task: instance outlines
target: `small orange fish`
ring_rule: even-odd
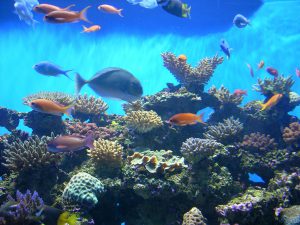
[[[180,126],[191,125],[196,124],[198,122],[204,124],[206,124],[203,121],[203,115],[205,114],[198,115],[191,113],[180,113],[171,117],[168,122],[172,124]]]
[[[247,95],[247,91],[246,90],[236,89],[233,94],[238,96]]]
[[[281,99],[284,96],[281,94],[277,94],[273,95],[266,103],[260,103],[261,107],[262,107],[261,111],[267,110],[271,108],[277,104]]]
[[[95,32],[101,29],[102,28],[98,25],[94,25],[88,28],[85,26],[81,26],[83,27],[83,31],[80,33],[88,33]]]
[[[187,60],[187,59],[186,55],[182,54],[178,56],[178,60],[181,62],[186,62]]]
[[[91,23],[86,17],[86,14],[87,10],[92,6],[88,6],[79,12],[73,11],[54,11],[44,16],[44,21],[51,23],[68,23],[77,22],[80,20],[82,20],[86,22]]]
[[[265,64],[263,60],[261,60],[258,65],[258,70],[263,68]]]
[[[44,113],[58,116],[62,116],[64,114],[71,116],[72,111],[74,110],[74,105],[64,106],[58,103],[54,102],[50,100],[44,99],[37,99],[30,102],[29,105],[33,110]]]
[[[118,14],[119,16],[123,17],[122,12],[123,9],[118,9],[115,7],[110,5],[104,4],[103,5],[99,5],[98,8],[99,10],[112,14]]]

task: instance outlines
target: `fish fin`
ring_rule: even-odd
[[[72,4],[62,9],[63,11],[67,11],[71,8],[75,6],[75,4]]]
[[[90,148],[90,149],[94,149],[94,144],[93,146],[94,140],[94,136],[93,132],[91,132],[86,136],[85,140],[86,142],[86,146]]]
[[[266,108],[267,107],[266,104],[264,104],[260,102],[259,103],[261,107],[262,107],[260,111],[264,111]]]
[[[76,95],[78,95],[81,89],[87,82],[87,81],[83,79],[80,75],[80,74],[77,73],[75,78],[76,88]]]
[[[64,145],[57,145],[56,148],[60,149],[64,149],[68,147]]]
[[[68,78],[72,80],[67,73],[72,71],[72,69],[64,71],[63,70],[63,74]]]
[[[122,14],[123,9],[119,9],[118,11],[118,15],[122,17],[124,17]]]
[[[71,105],[64,107],[64,113],[68,116],[72,116],[72,114],[74,110],[74,104],[71,104]]]
[[[93,23],[87,19],[87,14],[86,16],[87,12],[87,10],[92,6],[88,6],[86,7],[79,13],[80,17],[80,19],[86,22],[91,23]]]
[[[198,115],[197,122],[201,123],[202,124],[207,124],[203,121],[204,113],[200,113],[202,114]]]

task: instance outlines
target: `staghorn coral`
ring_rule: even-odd
[[[136,132],[141,133],[146,133],[150,131],[163,125],[162,119],[157,115],[157,113],[151,110],[152,111],[135,111],[129,112],[125,118],[123,119],[125,120],[128,127],[134,129]]]
[[[229,117],[231,118],[225,119],[222,123],[218,123],[217,125],[208,126],[208,130],[203,134],[206,139],[212,139],[217,141],[223,144],[228,144],[235,140],[240,134],[243,129],[243,124],[238,120],[240,119],[234,119],[233,117]]]
[[[182,61],[176,57],[177,56],[170,52],[166,52],[161,54],[164,62],[164,66],[173,74],[177,81],[187,87],[194,85],[202,87],[207,83],[212,76],[217,66],[223,62],[223,57],[218,57],[217,55],[211,58],[205,58],[200,61],[196,67],[192,67],[189,63],[188,65],[185,61]]]
[[[258,84],[253,85],[253,89],[258,92],[268,97],[268,96],[272,96],[275,93],[280,93],[285,95],[289,95],[292,85],[293,87],[294,81],[291,76],[286,77],[282,76],[278,76],[276,79],[268,78],[263,79],[265,80],[258,79]]]
[[[149,172],[150,173],[159,173],[159,172],[163,173],[172,172],[178,170],[180,170],[187,167],[184,162],[184,158],[180,158],[176,156],[174,156],[172,151],[170,150],[165,151],[167,150],[153,151],[147,150],[141,153],[137,152],[136,152],[132,155],[127,157],[128,162],[131,167],[136,168],[140,171],[144,170]]]
[[[212,96],[213,96],[219,100],[219,101],[222,105],[227,104],[231,104],[238,105],[242,103],[243,97],[244,96],[240,95],[231,94],[228,89],[223,86],[222,85],[220,89],[218,89],[214,86],[212,86],[208,91],[208,93]]]
[[[268,135],[262,134],[258,132],[256,133],[252,133],[243,137],[243,141],[240,144],[240,145],[243,149],[250,150],[257,150],[264,151],[273,150],[277,148],[277,144],[275,141],[275,139],[271,138],[270,135]]]
[[[98,165],[104,167],[120,167],[122,162],[123,147],[116,142],[115,141],[111,141],[99,139],[100,140],[95,141],[94,144],[94,148],[92,149],[88,149],[87,152],[88,156]]]
[[[183,219],[182,225],[206,225],[206,218],[204,217],[199,209],[195,207],[194,206],[191,210],[184,214]]]
[[[213,154],[216,149],[224,147],[222,144],[217,142],[217,141],[210,139],[190,138],[183,142],[181,149],[181,152],[186,160],[191,163],[196,163],[209,156]]]
[[[23,99],[23,104],[27,105],[34,100],[39,99],[45,99],[57,102],[63,105],[70,105],[75,99],[72,95],[61,92],[50,92],[44,91],[46,92],[39,92],[35,94],[32,94],[24,98]]]
[[[44,136],[40,138],[38,136],[34,135],[24,142],[20,139],[16,139],[12,144],[6,143],[6,148],[3,153],[3,157],[5,162],[1,164],[10,170],[15,171],[20,171],[29,169],[34,168],[42,167],[51,164],[57,164],[60,160],[60,155],[51,153],[47,151],[47,142],[52,138]]]
[[[299,122],[294,122],[288,125],[290,126],[284,128],[282,136],[285,142],[289,144],[297,143],[300,139],[300,126]]]

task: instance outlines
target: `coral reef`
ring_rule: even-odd
[[[182,144],[181,151],[182,154],[187,161],[191,163],[195,163],[198,162],[214,153],[218,148],[223,148],[224,146],[216,141],[211,139],[190,138],[189,138]]]
[[[212,86],[208,91],[208,93],[216,98],[217,98],[220,103],[220,105],[231,104],[237,105],[241,104],[242,101],[244,96],[240,95],[231,94],[228,89],[223,86],[222,85],[220,89],[218,89],[214,86]]]
[[[21,116],[18,112],[1,107],[0,108],[0,127],[4,127],[8,130],[11,131],[14,129],[16,129],[19,124],[19,120]]]
[[[136,152],[132,155],[127,157],[128,162],[130,166],[135,168],[139,170],[140,171],[146,171],[150,173],[165,173],[172,172],[178,170],[180,170],[187,167],[184,162],[184,158],[180,158],[176,156],[174,156],[172,151],[170,150],[153,151],[147,150],[148,151],[140,152],[142,153]]]
[[[256,150],[265,151],[272,150],[277,148],[277,144],[275,141],[275,139],[271,138],[270,135],[268,135],[262,134],[258,132],[256,133],[252,133],[243,137],[243,140],[240,145],[243,149],[250,150]]]
[[[92,149],[88,149],[87,152],[88,156],[99,166],[104,167],[120,167],[122,162],[123,147],[121,145],[114,141],[100,139],[96,141],[94,141],[94,148]]]
[[[60,155],[51,153],[47,151],[47,142],[52,138],[44,136],[41,139],[37,136],[32,136],[27,140],[23,141],[19,139],[16,140],[10,144],[6,142],[6,148],[3,153],[3,157],[5,162],[1,164],[10,170],[15,171],[27,170],[29,169],[43,167],[47,165],[53,164],[57,164],[60,160]]]
[[[182,225],[207,225],[206,220],[199,209],[195,207],[194,206],[191,210],[184,214],[183,218],[183,222]]]
[[[150,131],[163,125],[162,119],[158,116],[156,112],[152,111],[132,111],[131,113],[130,111],[124,119],[125,120],[128,127],[133,129],[134,130],[139,133],[146,133]]]
[[[80,172],[71,178],[71,179],[65,188],[62,195],[62,200],[65,208],[73,209],[78,208],[93,208],[98,202],[98,198],[100,194],[104,192],[104,187],[102,183],[96,178],[86,173],[82,172]]]
[[[223,144],[227,144],[232,143],[238,138],[241,133],[243,129],[243,124],[238,120],[240,119],[234,119],[233,117],[229,117],[231,118],[225,119],[222,123],[218,123],[217,125],[208,126],[207,131],[203,134],[206,139],[212,139],[217,141]]]
[[[23,104],[28,105],[34,100],[39,99],[45,99],[57,102],[63,105],[70,105],[75,99],[72,95],[61,92],[50,92],[46,91],[44,92],[40,92],[33,94],[30,95],[24,98],[23,99]]]
[[[300,126],[299,122],[294,122],[290,124],[289,123],[289,127],[284,128],[282,136],[283,138],[286,143],[291,144],[299,142],[300,138]]]
[[[285,225],[295,225],[300,223],[300,207],[299,205],[295,205],[288,208],[282,209],[282,211],[280,213]]]

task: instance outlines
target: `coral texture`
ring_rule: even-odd
[[[231,94],[229,90],[223,86],[222,85],[220,89],[218,89],[214,86],[212,86],[208,91],[208,93],[218,99],[221,104],[228,104],[230,103],[236,105],[242,104],[241,103],[243,99],[243,97],[244,96],[240,95]]]
[[[183,218],[183,222],[182,225],[207,225],[206,220],[199,209],[195,207],[194,206],[191,210],[184,214]]]
[[[14,129],[16,129],[19,124],[19,120],[21,116],[20,116],[18,112],[1,107],[0,108],[0,127],[5,127],[7,130],[12,131]]]
[[[276,140],[272,138],[268,135],[262,134],[258,132],[256,133],[252,133],[243,137],[243,140],[241,144],[240,145],[243,149],[256,150],[264,151],[276,149],[277,145],[278,144],[274,141]]]
[[[93,208],[98,202],[98,198],[101,193],[104,192],[104,187],[101,181],[87,173],[81,172],[71,178],[71,179],[65,188],[62,195],[62,200],[65,208],[75,208],[77,207],[82,208]]]
[[[76,98],[75,107],[75,117],[77,113],[81,113],[86,114],[90,116],[98,116],[102,114],[108,109],[108,105],[100,98],[97,98],[93,96],[89,96],[86,94],[82,95],[80,95]]]
[[[283,133],[283,135],[282,135],[285,142],[289,144],[295,143],[300,140],[300,126],[299,122],[294,122],[290,124],[289,127],[284,128]]]
[[[163,125],[162,119],[158,116],[156,112],[152,111],[132,111],[131,113],[130,111],[124,119],[125,120],[128,127],[134,129],[136,132],[141,133],[146,133],[150,131]]]
[[[61,92],[48,92],[44,91],[46,92],[39,92],[28,96],[24,98],[23,99],[23,104],[28,105],[34,100],[39,99],[45,99],[57,102],[63,105],[69,105],[73,102],[75,98],[72,95]]]

